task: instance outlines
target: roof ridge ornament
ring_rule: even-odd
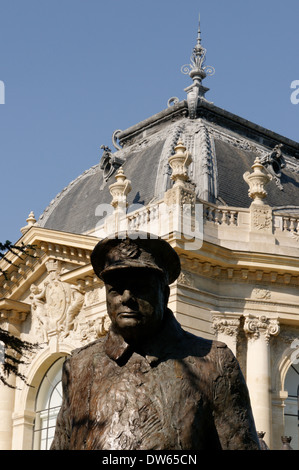
[[[215,72],[214,67],[210,66],[205,66],[206,49],[201,45],[200,14],[199,16],[199,24],[198,28],[197,41],[190,59],[191,64],[186,64],[181,67],[182,73],[190,76],[193,80],[193,84],[188,87],[183,91],[187,91],[187,99],[189,111],[189,115],[191,119],[197,118],[197,106],[201,99],[207,101],[205,97],[205,93],[210,89],[203,86],[201,81],[208,75],[212,76]]]
[[[23,227],[20,229],[22,234],[25,235],[26,232],[34,225],[36,225],[37,220],[36,222],[35,216],[33,211],[32,210],[29,214],[27,220],[26,218],[27,225],[24,227]]]

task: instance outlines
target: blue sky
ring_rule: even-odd
[[[0,241],[17,241],[21,235],[20,231],[31,209],[38,217],[57,194],[81,173],[99,162],[102,144],[112,147],[111,136],[116,129],[124,129],[166,108],[169,97],[176,96],[181,100],[186,98],[184,90],[192,81],[180,72],[181,66],[188,63],[196,40],[199,11],[201,16],[202,43],[207,50],[206,64],[215,67],[216,73],[203,82],[210,88],[207,98],[218,106],[294,140],[298,141],[299,119],[299,106],[291,103],[291,82],[299,79],[299,0],[274,1],[270,0],[153,0],[149,1],[138,0],[0,0],[0,79],[5,85],[5,104],[0,104],[1,212]]]

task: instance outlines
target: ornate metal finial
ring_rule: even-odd
[[[190,64],[183,65],[181,69],[183,74],[187,74],[193,79],[193,84],[185,89],[187,93],[187,99],[189,110],[189,115],[191,119],[196,118],[197,104],[200,99],[206,100],[204,95],[209,89],[202,85],[202,80],[208,75],[213,75],[215,71],[214,67],[204,65],[205,62],[206,50],[201,44],[200,15],[199,18],[199,23],[197,37],[197,41],[190,59]]]

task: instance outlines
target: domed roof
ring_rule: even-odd
[[[132,189],[128,196],[128,205],[139,204],[145,205],[163,198],[165,192],[171,186],[170,171],[168,160],[179,140],[182,140],[192,156],[192,163],[189,168],[190,179],[195,185],[198,198],[215,203],[238,207],[248,207],[251,201],[248,195],[248,186],[242,177],[246,171],[250,171],[256,157],[260,157],[273,177],[267,187],[267,203],[273,207],[289,208],[295,205],[299,198],[299,144],[240,118],[217,107],[206,101],[200,101],[196,119],[190,119],[187,101],[182,101],[123,132],[118,131],[119,144],[117,150],[112,153],[109,148],[104,148],[103,156],[99,163],[85,172],[67,186],[51,203],[41,216],[38,222],[40,226],[57,230],[76,233],[88,233],[94,230],[99,220],[96,209],[101,204],[110,204],[112,199],[109,189],[110,185],[115,182],[115,172],[121,165],[127,178],[131,181]],[[273,154],[273,150],[279,143],[278,152],[282,151],[283,165]]]
[[[189,177],[195,186],[198,199],[222,205],[241,207],[248,207],[251,201],[248,195],[248,186],[242,177],[246,171],[250,171],[255,160],[258,156],[273,178],[267,186],[267,204],[286,210],[299,210],[293,207],[299,199],[299,144],[217,107],[204,97],[208,89],[202,85],[202,81],[214,68],[204,66],[206,50],[202,47],[199,27],[197,39],[190,65],[181,69],[188,72],[193,82],[186,90],[187,100],[180,101],[176,98],[171,98],[166,109],[124,131],[114,131],[113,140],[116,151],[112,153],[107,147],[103,147],[103,154],[99,163],[86,171],[59,193],[42,214],[38,222],[41,227],[75,233],[93,233],[100,219],[98,207],[102,204],[110,204],[112,199],[109,189],[110,185],[115,182],[115,172],[121,165],[125,175],[131,182],[132,189],[127,198],[129,205],[140,204],[145,205],[162,199],[172,183],[170,178],[171,170],[167,160],[173,153],[176,145],[180,139],[191,154],[192,162],[189,168]]]

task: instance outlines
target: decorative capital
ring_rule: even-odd
[[[127,207],[127,198],[126,200],[127,195],[132,189],[130,181],[126,177],[123,171],[122,167],[120,167],[115,176],[116,182],[110,185],[109,189],[113,199],[112,200],[111,205],[115,208],[122,206],[123,208]]]
[[[240,324],[240,320],[237,318],[232,318],[228,319],[222,316],[215,315],[214,317],[213,315],[213,320],[212,327],[215,332],[217,335],[220,333],[236,338],[238,333]]]
[[[280,329],[278,320],[268,318],[264,315],[262,315],[258,318],[247,317],[245,320],[244,327],[245,332],[251,339],[258,339],[262,334],[268,344],[271,336],[275,336],[279,334]]]
[[[263,205],[264,203],[264,199],[267,195],[265,188],[266,184],[271,180],[271,177],[265,169],[261,162],[259,158],[257,157],[252,167],[253,172],[251,174],[248,170],[243,176],[243,177],[246,182],[249,186],[249,192],[248,190],[249,197],[253,198],[253,203]]]

